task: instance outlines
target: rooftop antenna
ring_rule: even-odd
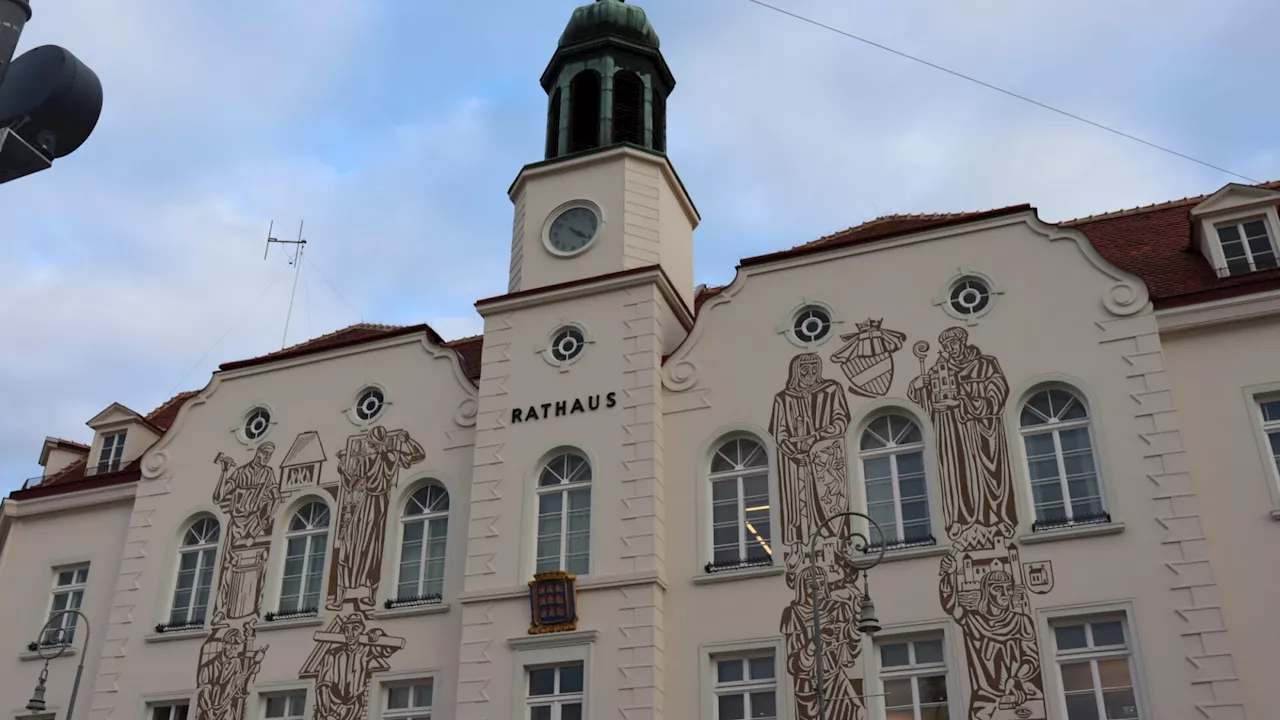
[[[264,250],[264,260],[266,259],[271,243],[296,246],[296,252],[289,263],[295,267],[295,277],[292,288],[282,340],[282,349],[286,348],[287,336],[303,257],[303,252],[307,242],[302,235],[304,221],[300,221],[297,240],[282,240],[273,236],[274,221],[271,220]]]

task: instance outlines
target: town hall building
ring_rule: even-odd
[[[726,287],[694,286],[693,243],[700,216],[666,152],[666,108],[676,84],[645,11],[621,0],[597,0],[575,10],[540,81],[548,97],[545,157],[520,169],[509,192],[514,207],[508,292],[476,302],[484,335],[448,341],[427,326],[356,325],[262,357],[224,363],[205,385],[144,414],[116,402],[89,420],[90,445],[49,437],[38,453],[45,472],[3,500],[0,522],[0,714],[61,720],[659,720],[1134,720],[1273,718],[1280,701],[1280,591],[1275,556],[1280,550],[1280,183],[1225,186],[1207,195],[1052,224],[1027,205],[953,214],[888,216],[741,263]]]

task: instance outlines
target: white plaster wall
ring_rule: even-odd
[[[1275,550],[1280,539],[1280,524],[1271,513],[1280,506],[1280,486],[1270,452],[1260,433],[1255,394],[1280,392],[1280,325],[1274,318],[1167,335],[1163,340],[1173,379],[1173,393],[1181,412],[1189,463],[1201,503],[1204,534],[1208,537],[1218,593],[1203,593],[1205,603],[1221,603],[1222,613],[1231,628],[1245,628],[1249,631],[1233,633],[1234,671],[1243,682],[1252,709],[1280,707],[1280,689],[1274,681],[1274,668],[1280,667],[1280,623],[1276,623],[1276,608],[1280,606],[1280,577],[1275,570]]]
[[[687,304],[692,305],[692,234],[695,223],[680,201],[684,191],[669,172],[666,159],[632,149],[622,147],[551,165],[524,170],[511,197],[516,209],[513,231],[513,254],[509,287],[513,290],[527,290],[661,263]],[[547,222],[567,201],[587,200],[599,207],[603,218],[596,241],[586,250],[570,258],[553,256],[544,246],[543,235]]]
[[[459,693],[458,718],[502,717],[523,700],[522,661],[507,640],[526,637],[529,625],[527,581],[533,576],[535,485],[541,462],[565,446],[580,449],[593,463],[591,571],[581,576],[580,629],[600,632],[591,649],[596,675],[588,692],[595,707],[629,707],[635,717],[662,717],[663,605],[660,585],[665,549],[662,431],[658,389],[664,317],[661,294],[652,284],[603,292],[589,297],[494,312],[486,316],[486,344],[477,432]],[[540,353],[556,328],[568,320],[584,326],[591,343],[578,361],[563,370],[544,361]],[[601,395],[599,410],[555,416],[554,402]],[[543,403],[552,403],[552,417],[513,423],[510,409],[535,407],[541,416]],[[617,404],[608,407],[608,394],[613,393]]]
[[[784,387],[790,358],[802,351],[782,335],[794,307],[818,300],[834,309],[841,324],[821,348],[824,378],[846,381],[830,355],[843,344],[835,334],[854,332],[856,321],[884,318],[884,327],[907,334],[888,399],[875,402],[847,394],[852,419],[846,444],[854,509],[865,509],[856,451],[859,422],[871,410],[895,401],[908,407],[906,385],[920,370],[909,348],[919,339],[930,342],[929,363],[936,357],[938,332],[961,323],[933,304],[960,269],[986,274],[1001,292],[989,313],[968,329],[970,342],[999,360],[1011,388],[1005,422],[1019,503],[1019,543],[1024,561],[1051,560],[1057,587],[1048,595],[1031,597],[1033,610],[1132,600],[1136,611],[1132,620],[1142,647],[1145,717],[1188,717],[1206,702],[1187,658],[1198,651],[1188,645],[1182,598],[1171,587],[1179,581],[1165,564],[1180,546],[1157,520],[1156,483],[1146,477],[1172,441],[1158,433],[1176,427],[1176,414],[1166,413],[1152,423],[1134,393],[1168,390],[1158,359],[1159,345],[1150,309],[1122,319],[1105,310],[1103,299],[1129,296],[1111,293],[1117,279],[1098,270],[1071,238],[1053,240],[1019,222],[932,240],[810,264],[795,260],[788,269],[750,269],[718,298],[708,301],[688,342],[667,361],[666,440],[669,546],[684,550],[668,555],[669,605],[681,610],[667,615],[667,635],[680,641],[667,652],[668,705],[690,715],[697,706],[699,646],[779,634],[780,615],[792,596],[780,575],[695,586],[709,557],[708,490],[704,480],[714,439],[729,431],[753,431],[766,443],[773,394]],[[1124,530],[1118,534],[1034,544],[1026,541],[1033,518],[1017,422],[1017,404],[1023,393],[1042,380],[1071,380],[1087,395],[1095,421],[1095,439],[1109,510]],[[945,619],[938,597],[938,556],[883,564],[872,572],[872,590],[886,628]],[[1052,698],[1051,643],[1041,636],[1047,694]],[[941,513],[937,479],[930,467],[931,512],[936,522]],[[1228,688],[1217,699],[1229,705]],[[940,527],[933,534],[946,544]]]
[[[75,709],[75,720],[89,717],[93,689],[118,575],[120,555],[129,526],[131,500],[127,498],[50,514],[31,515],[15,518],[0,556],[0,687],[0,713],[27,714],[23,707],[31,696],[43,663],[27,650],[27,644],[37,639],[50,611],[53,568],[89,562],[89,579],[80,610],[89,618],[91,629],[87,655],[78,655],[85,640],[83,627],[77,630],[75,640],[76,654],[65,655],[50,662],[46,701],[64,717],[78,662],[84,659],[85,669]],[[20,503],[7,499],[6,512],[13,512]],[[21,504],[34,507],[43,501],[33,500]]]
[[[326,482],[336,480],[336,453],[345,447],[347,437],[367,429],[352,422],[347,413],[361,387],[376,383],[384,388],[389,405],[374,422],[393,430],[403,428],[424,447],[427,459],[400,475],[400,490],[407,490],[416,478],[438,478],[450,491],[451,509],[445,592],[448,612],[393,619],[375,616],[371,624],[406,639],[406,648],[390,658],[391,669],[440,668],[436,702],[446,708],[451,702],[458,638],[454,597],[461,587],[470,467],[474,387],[463,377],[453,352],[429,346],[420,336],[408,336],[351,351],[312,356],[293,362],[226,373],[185,405],[171,432],[144,460],[146,476],[139,484],[128,538],[120,541],[124,557],[107,638],[94,701],[94,718],[134,718],[145,694],[195,691],[197,660],[203,634],[156,643],[154,625],[167,620],[176,566],[176,547],[182,527],[195,512],[212,512],[225,522],[211,498],[219,473],[212,459],[222,451],[242,465],[252,457],[252,448],[235,434],[248,410],[260,404],[272,409],[273,425],[266,438],[277,445],[271,464],[277,471],[295,437],[303,431],[319,431],[327,458],[322,472]],[[319,627],[278,628],[259,621],[259,645],[270,645],[256,684],[260,686],[295,680],[313,644],[311,636]],[[274,610],[278,591],[282,527],[298,496],[290,496],[279,508],[261,611]],[[397,561],[400,495],[391,504],[385,565]],[[394,594],[394,571],[387,569],[376,605]],[[330,613],[321,608],[321,621],[327,623]]]

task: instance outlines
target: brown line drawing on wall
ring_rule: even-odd
[[[849,509],[844,439],[850,416],[843,390],[838,382],[822,378],[822,359],[815,353],[802,353],[791,359],[786,388],[775,395],[770,428],[778,449],[778,478],[783,542],[789,546],[807,541],[809,534],[831,516]]]
[[[216,454],[215,463],[222,468],[212,497],[226,516],[228,528],[221,543],[220,578],[212,609],[210,632],[201,646],[197,670],[198,688],[195,720],[244,720],[249,689],[260,667],[268,646],[257,648],[255,622],[261,609],[262,593],[274,515],[282,500],[275,473],[269,464],[275,449],[274,443],[266,442],[256,448],[253,458],[240,468],[233,459],[222,453]]]
[[[316,645],[302,667],[299,678],[315,678],[315,697],[313,717],[317,720],[360,720],[367,717],[371,677],[373,672],[384,671],[390,668],[386,660],[405,646],[405,639],[387,636],[380,628],[367,628],[365,615],[358,610],[335,617],[326,630],[313,634]]]
[[[848,380],[850,392],[866,397],[882,397],[889,391],[894,375],[894,365],[893,354],[901,349],[907,336],[899,332],[882,328],[882,320],[868,318],[865,322],[856,323],[857,333],[841,335],[840,339],[848,342],[831,356],[831,360],[840,365]]]
[[[815,566],[808,566],[807,545],[812,534],[828,518],[850,509],[844,439],[850,416],[843,389],[837,381],[822,378],[822,358],[811,352],[792,357],[785,389],[775,395],[769,429],[777,445],[778,476],[786,584],[796,593],[792,602],[783,612],[779,627],[785,639],[786,668],[794,687],[797,720],[817,720],[815,641],[812,630],[813,613],[820,613],[824,646],[827,716],[831,720],[861,720],[864,714],[860,697],[861,683],[854,678],[859,651],[859,636],[855,625],[862,598],[855,590],[856,570],[848,563],[845,542],[834,538],[819,545]],[[831,532],[838,537],[846,537],[849,529],[838,522]],[[813,597],[809,583],[815,573],[818,580],[818,597]]]
[[[382,555],[391,491],[398,483],[400,472],[426,459],[423,447],[404,430],[389,431],[378,425],[368,431],[347,437],[345,449],[337,453],[339,482],[335,550],[331,555],[327,609],[337,612],[327,628],[313,635],[316,644],[300,671],[299,678],[315,678],[315,699],[313,717],[317,720],[360,720],[367,716],[372,673],[389,669],[387,659],[405,646],[405,639],[387,636],[381,628],[369,626],[382,572]],[[316,461],[317,456],[308,440],[299,457]]]
[[[1012,538],[1017,522],[1012,474],[1003,417],[1009,390],[998,361],[968,343],[968,332],[955,326],[939,334],[940,354],[931,368],[925,367],[929,343],[918,341],[912,349],[920,362],[920,375],[909,383],[908,396],[928,411],[937,440],[938,473],[943,497],[943,519],[952,550],[940,562],[940,604],[961,630],[966,654],[970,695],[969,720],[1045,720],[1046,714],[1037,636],[1028,601],[1028,592],[1047,593],[1054,584],[1049,563],[1029,563],[1026,572]]]
[[[1012,537],[1017,522],[1007,442],[1002,414],[1009,393],[1008,386],[998,361],[968,343],[968,333],[963,328],[951,327],[939,334],[940,354],[933,366],[911,381],[907,396],[928,411],[936,435],[939,474],[947,536],[954,542],[971,533],[987,534],[996,532],[1006,538]],[[928,350],[928,343],[917,343],[917,355]]]
[[[387,431],[383,426],[375,426],[367,432],[349,436],[345,450],[338,452],[338,472],[341,478],[339,494],[339,513],[329,585],[327,609],[338,610],[352,600],[363,610],[373,610],[380,581],[384,537],[390,490],[396,486],[400,470],[409,468],[425,459],[424,449],[403,430]]]

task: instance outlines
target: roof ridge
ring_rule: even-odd
[[[444,343],[446,347],[452,347],[455,345],[477,340],[483,338],[483,333],[467,336],[448,341]]]
[[[1089,215],[1058,222],[1058,225],[1068,226],[1101,220],[1128,216],[1168,209],[1194,203],[1198,203],[1219,192],[1221,188],[1209,193],[1156,203]],[[1280,180],[1273,180],[1248,186],[1265,189],[1280,189]]]
[[[151,422],[154,417],[158,415],[169,408],[177,402],[184,401],[199,392],[197,389],[190,391],[184,391],[175,395],[154,409],[143,418]]]
[[[401,329],[409,326],[359,322],[333,331],[319,336],[314,337],[294,345],[285,347],[267,354],[268,356],[281,352],[297,349],[319,341],[327,339],[355,330],[366,330],[387,331]]]
[[[85,449],[87,452],[91,446],[83,443],[55,436],[47,436],[46,441],[51,440],[58,443],[63,443]]]

